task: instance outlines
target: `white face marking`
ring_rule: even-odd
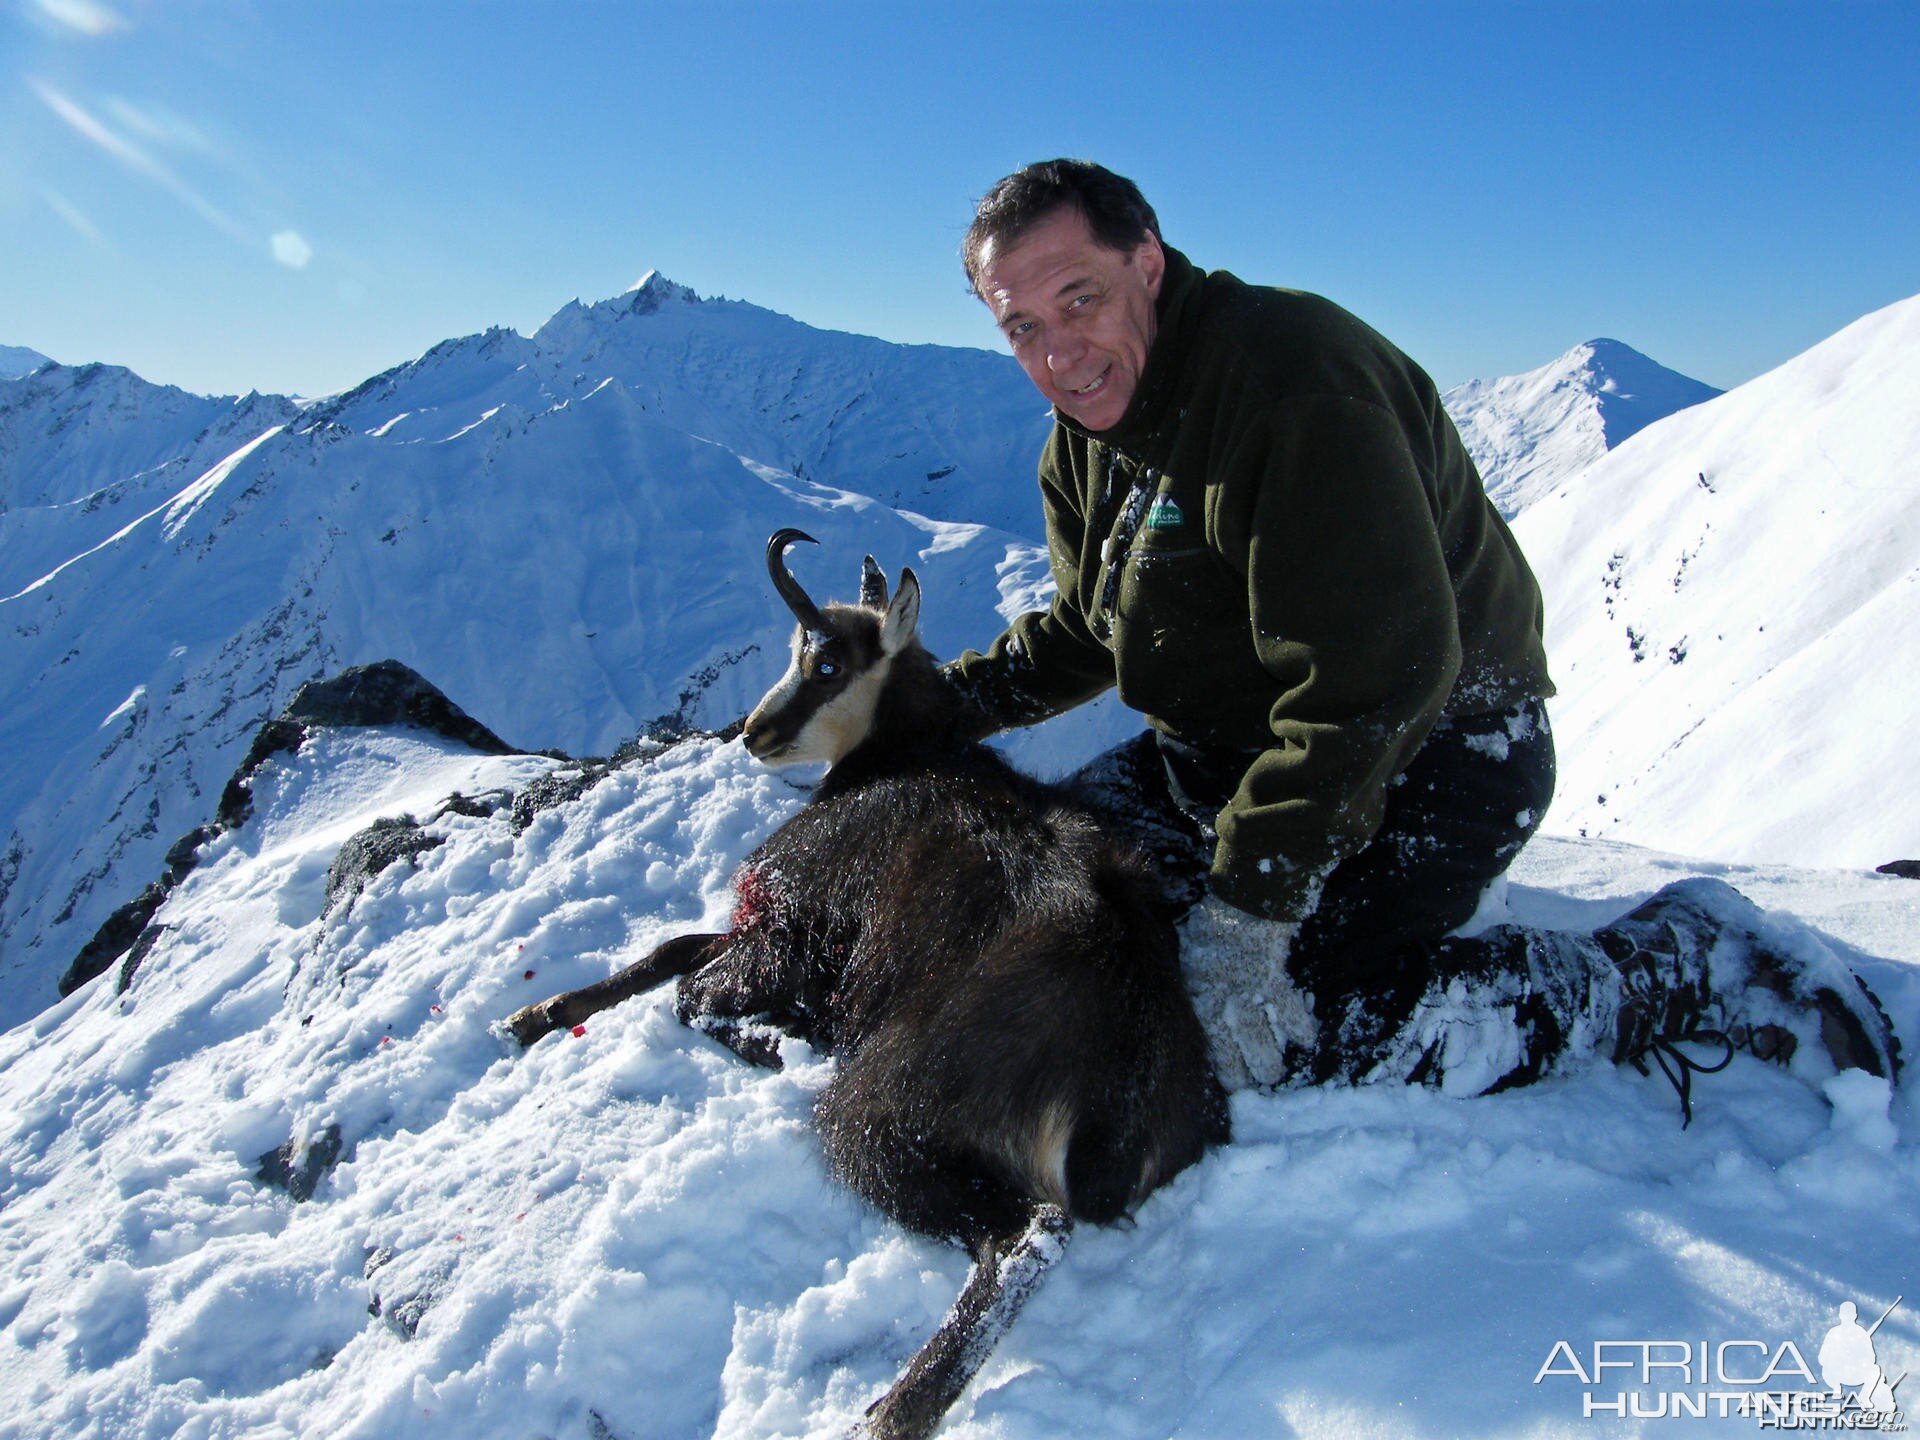
[[[820,761],[836,763],[859,746],[871,731],[874,714],[891,664],[891,659],[883,659],[870,670],[851,681],[842,692],[817,710],[803,728],[790,749],[777,757],[780,764]]]
[[[790,646],[790,665],[782,676],[757,705],[747,721],[749,730],[764,717],[776,714],[787,708],[799,694],[805,682],[801,661],[806,639],[805,628],[796,627]],[[768,763],[792,763],[784,752],[779,755],[764,757]]]
[[[874,713],[891,666],[891,657],[885,657],[864,673],[856,675],[840,691],[811,714],[790,743],[775,751],[757,756],[764,763],[777,766],[819,762],[836,763],[863,742],[871,731]],[[796,628],[791,647],[792,658],[788,670],[760,702],[747,722],[748,734],[789,708],[806,704],[809,681],[802,661],[815,638]]]

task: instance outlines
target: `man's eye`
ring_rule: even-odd
[[[1021,322],[1009,328],[1007,333],[1009,340],[1017,342],[1032,333],[1035,328],[1033,322]]]
[[[1083,308],[1092,303],[1096,298],[1095,294],[1089,293],[1075,297],[1070,303],[1069,309],[1076,310]]]

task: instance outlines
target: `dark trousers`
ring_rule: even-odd
[[[1334,866],[1289,953],[1288,968],[1296,984],[1315,997],[1316,1015],[1332,1027],[1315,1070],[1350,1072],[1386,1033],[1404,1021],[1423,991],[1455,969],[1482,968],[1490,958],[1478,946],[1440,942],[1471,917],[1486,887],[1506,870],[1545,817],[1555,781],[1554,746],[1544,707],[1537,699],[1496,714],[1441,719],[1406,771],[1391,784],[1380,829],[1366,848]],[[1069,782],[1131,833],[1161,868],[1170,909],[1182,914],[1203,896],[1213,856],[1213,821],[1239,785],[1253,754],[1192,746],[1149,730],[1092,761]]]

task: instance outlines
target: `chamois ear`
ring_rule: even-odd
[[[903,569],[897,587],[881,621],[880,643],[883,654],[890,656],[897,655],[911,643],[916,633],[920,604],[920,587],[912,569]]]
[[[872,555],[866,555],[863,562],[858,603],[863,608],[881,610],[888,605],[888,586],[883,572]]]

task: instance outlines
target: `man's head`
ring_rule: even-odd
[[[962,252],[974,291],[987,304],[1029,378],[1056,408],[1092,431],[1108,430],[1120,421],[1134,395],[1157,328],[1156,303],[1166,267],[1155,215],[1133,183],[1087,161],[1055,160],[1032,165],[999,182],[980,203]]]

